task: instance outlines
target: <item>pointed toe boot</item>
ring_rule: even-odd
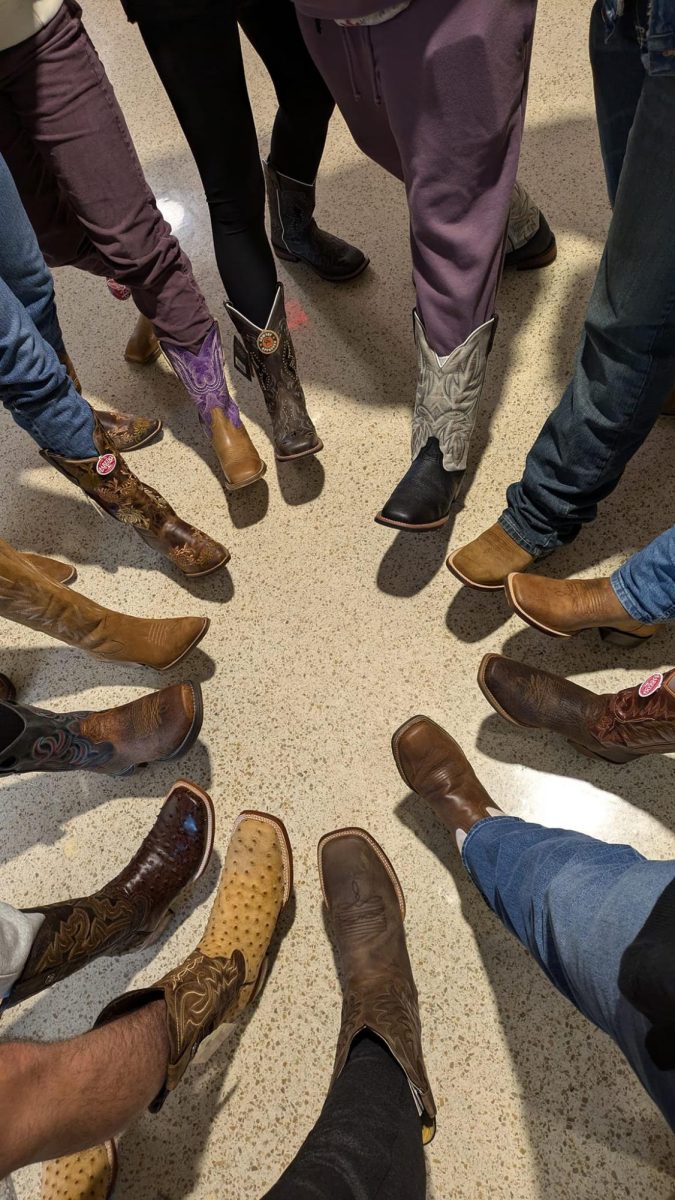
[[[117,1156],[115,1143],[110,1141],[89,1149],[43,1163],[40,1200],[112,1200],[117,1176]]]
[[[550,732],[563,736],[584,755],[622,764],[648,754],[671,753],[675,748],[675,671],[654,673],[639,685],[613,694],[597,694],[568,680],[500,655],[491,654],[483,658],[477,680],[486,699],[501,716],[518,726]]]
[[[209,619],[204,617],[149,619],[131,617],[103,607],[52,579],[7,543],[0,539],[0,616],[41,632],[107,661],[130,662],[164,671],[178,664],[203,638],[209,627]]]
[[[240,814],[235,823],[215,901],[202,939],[187,959],[152,987],[124,994],[105,1009],[96,1024],[102,1024],[153,1001],[164,1000],[170,1051],[166,1082],[150,1109],[158,1112],[169,1092],[177,1086],[196,1053],[224,1024],[233,1021],[253,999],[264,982],[267,953],[280,914],[290,898],[293,879],[291,847],[284,826],[277,817],[248,810]]]
[[[499,523],[495,523],[473,541],[453,552],[448,558],[446,563],[448,570],[466,586],[479,590],[502,590],[510,573],[523,572],[536,560],[508,535]]]
[[[512,194],[509,216],[506,251],[504,265],[505,270],[527,270],[540,269],[553,263],[557,256],[557,247],[556,240],[545,217],[522,184],[517,181]]]
[[[265,474],[266,466],[254,446],[241,418],[239,408],[231,396],[225,379],[221,339],[218,325],[215,321],[197,354],[193,353],[166,339],[162,340],[162,348],[169,362],[197,409],[202,429],[217,455],[228,491],[239,490],[255,482]]]
[[[636,646],[660,630],[661,626],[645,624],[631,617],[618,600],[609,579],[573,580],[552,579],[542,575],[527,575],[515,573],[508,576],[505,586],[507,600],[515,613],[533,627],[553,637],[567,638],[589,629],[598,629],[604,640],[623,646]]]
[[[158,939],[173,917],[172,908],[186,890],[200,878],[207,866],[213,846],[214,830],[213,806],[207,794],[190,782],[180,779],[170,791],[152,829],[127,867],[100,890],[87,897],[25,910],[43,917],[21,975],[11,988],[2,1006],[11,1007],[64,979],[100,956],[117,956],[142,948]]]
[[[25,560],[54,582],[67,585],[75,581],[77,577],[77,571],[75,567],[45,556],[29,553],[23,553]]]
[[[127,453],[147,445],[158,437],[163,427],[161,419],[157,418],[153,419],[145,418],[122,412],[104,412],[97,410],[93,410],[97,420],[116,450],[122,453]]]
[[[241,340],[235,339],[235,363],[249,379],[253,369],[256,373],[272,423],[276,460],[287,461],[318,453],[323,447],[307,410],[305,396],[298,376],[296,357],[286,318],[283,287],[280,283],[265,330],[257,327],[227,302],[225,306]]]
[[[405,903],[401,887],[391,864],[381,848],[369,834],[359,828],[345,828],[326,835],[318,843],[318,861],[322,892],[335,934],[341,971],[343,992],[342,1018],[332,1083],[336,1081],[346,1064],[353,1040],[366,1029],[383,1041],[406,1075],[420,1116],[423,1142],[430,1142],[435,1132],[436,1108],[424,1063],[417,992],[407,951],[404,931]]]
[[[128,340],[124,353],[124,357],[127,362],[137,365],[148,365],[157,360],[161,353],[161,346],[155,334],[153,326],[147,317],[139,313],[132,333]]]
[[[85,460],[69,459],[42,449],[41,455],[87,495],[98,507],[121,524],[131,526],[146,543],[166,558],[184,574],[191,577],[209,574],[225,565],[229,559],[229,552],[206,534],[180,519],[165,499],[131,472],[100,425],[96,422],[92,439],[99,455]]]
[[[376,518],[377,523],[411,531],[423,531],[441,527],[447,522],[452,504],[458,493],[465,473],[471,439],[495,330],[495,319],[490,320],[476,330],[449,355],[442,357],[430,348],[420,317],[414,313],[414,326],[418,357],[418,381],[412,428],[412,462],[408,471]]]
[[[0,700],[0,776],[35,771],[89,770],[116,776],[132,774],[137,767],[153,762],[179,759],[189,751],[199,734],[203,716],[201,690],[198,684],[177,684],[148,695],[123,706],[99,712],[79,712],[60,714]]]
[[[320,228],[314,218],[316,200],[315,185],[303,183],[276,171],[268,161],[263,161],[270,215],[272,244],[278,258],[290,262],[302,261],[323,279],[332,282],[344,282],[360,276],[369,265],[369,259],[360,249]]]

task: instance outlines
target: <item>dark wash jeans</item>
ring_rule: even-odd
[[[614,490],[627,464],[651,430],[675,380],[675,74],[647,74],[636,24],[636,5],[627,2],[609,37],[598,2],[591,17],[591,50],[598,122],[610,196],[614,209],[607,240],[584,323],[572,379],[527,456],[523,478],[507,490],[508,507],[499,520],[508,534],[537,558],[575,539],[583,523],[595,519],[598,504]]]

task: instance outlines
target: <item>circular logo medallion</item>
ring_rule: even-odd
[[[639,688],[639,696],[645,698],[649,696],[659,689],[663,682],[663,674],[659,672],[655,672],[646,679]]]
[[[258,348],[262,353],[267,355],[275,353],[279,347],[280,341],[278,334],[273,330],[267,329],[258,334],[257,343]]]
[[[98,458],[96,465],[96,471],[101,476],[109,476],[115,469],[117,464],[117,460],[115,455],[111,453],[106,453]]]

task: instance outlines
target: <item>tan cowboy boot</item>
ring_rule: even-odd
[[[534,558],[509,536],[499,523],[495,523],[474,540],[450,554],[446,562],[447,567],[464,585],[479,590],[501,590],[504,586],[508,575],[514,572],[523,572],[534,562]]]
[[[40,1200],[111,1200],[117,1177],[117,1154],[114,1141],[110,1141],[93,1148],[43,1163]]]
[[[203,938],[186,960],[152,987],[127,993],[106,1007],[97,1022],[97,1026],[157,1000],[165,1000],[169,1054],[166,1082],[150,1109],[158,1112],[168,1093],[178,1085],[195,1054],[207,1038],[236,1017],[252,1000],[264,981],[267,953],[280,913],[289,900],[292,888],[292,852],[285,828],[277,817],[253,811],[241,812],[235,823],[216,897]]]
[[[161,353],[161,347],[156,335],[152,324],[147,317],[139,313],[132,333],[125,348],[124,357],[127,362],[139,365],[147,365],[155,361]]]
[[[53,581],[65,585],[72,583],[77,577],[77,569],[72,566],[42,555],[24,552],[22,556],[32,565]]]
[[[101,426],[114,443],[116,449],[125,453],[145,446],[162,431],[162,421],[158,418],[150,419],[126,413],[92,410]],[[68,353],[64,352],[58,356],[77,391],[82,393],[82,386],[73,362]],[[158,344],[156,358],[160,351]]]
[[[598,628],[603,639],[618,645],[636,645],[658,632],[661,626],[645,624],[631,617],[618,600],[608,578],[584,580],[577,579],[565,580],[552,579],[542,575],[527,575],[515,573],[508,576],[505,587],[507,599],[511,607],[522,619],[535,628],[554,637],[566,638],[588,629]]]
[[[6,542],[0,539],[0,616],[47,634],[105,660],[136,663],[164,671],[175,665],[200,642],[209,627],[209,619],[195,617],[155,619],[134,618],[105,608],[49,578]]]
[[[226,564],[230,556],[224,547],[206,534],[179,518],[164,498],[132,473],[97,421],[92,437],[99,456],[86,459],[69,459],[47,450],[41,450],[41,455],[77,486],[105,512],[118,522],[131,526],[145,542],[164,556],[184,574],[191,577],[209,574]]]

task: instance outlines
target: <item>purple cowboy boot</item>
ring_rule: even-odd
[[[161,339],[161,346],[170,364],[196,406],[201,424],[218,457],[225,479],[226,488],[230,491],[238,490],[255,482],[265,473],[266,467],[257,452],[242,421],[237,404],[230,395],[224,375],[222,347],[218,325],[215,321],[196,355],[166,339]]]

